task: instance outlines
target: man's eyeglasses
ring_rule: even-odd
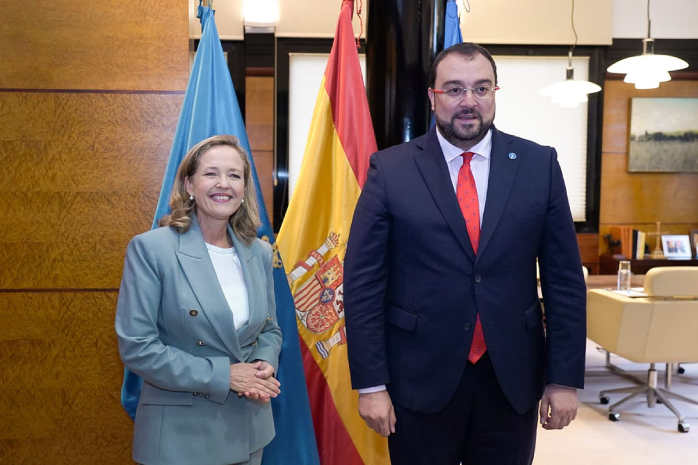
[[[444,95],[454,100],[459,100],[465,97],[467,91],[472,91],[473,95],[476,99],[486,99],[491,98],[495,91],[500,89],[499,85],[494,87],[482,86],[478,86],[474,88],[458,87],[451,87],[442,90],[430,89],[435,93]]]

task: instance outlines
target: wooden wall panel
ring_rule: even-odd
[[[117,293],[113,292],[15,293],[2,292],[0,298],[0,364],[0,463],[46,464],[71,463],[129,464],[132,436],[132,422],[121,408],[119,400],[123,368],[120,362],[113,325]]]
[[[632,85],[619,80],[606,80],[604,86],[604,106],[603,125],[602,152],[626,153],[629,136],[630,110],[630,99],[635,97],[648,98],[675,97],[698,97],[698,82],[690,80],[674,80],[662,83],[657,89],[638,90]]]
[[[54,288],[115,288],[119,285],[126,243],[135,235],[150,228],[183,98],[183,94],[0,93],[0,151],[4,172],[0,179],[0,247],[6,252],[0,255],[0,289]]]
[[[628,145],[630,114],[630,99],[634,97],[698,97],[698,82],[690,80],[675,80],[661,84],[657,90],[636,90],[633,86],[618,80],[606,80],[604,90],[604,104],[601,177],[599,253],[604,254],[607,248],[603,235],[608,233],[612,225],[625,225],[644,231],[654,231],[656,221],[662,221],[662,230],[678,234],[687,234],[690,229],[698,228],[698,173],[631,173],[627,172],[628,160]]]
[[[272,222],[273,223],[273,156],[273,151],[264,151],[252,149],[255,166],[258,172],[259,181],[266,208]]]
[[[698,222],[698,174],[688,173],[627,173],[627,154],[603,153],[601,181],[601,196],[602,200],[600,222],[606,224],[651,223],[658,221],[665,223],[687,223]]]
[[[159,0],[144,2],[124,2],[117,0],[107,0],[95,3],[69,0],[39,0],[29,4],[18,2],[3,2],[3,21],[0,30],[0,55],[2,59],[0,70],[0,88],[43,89],[177,90],[186,89],[188,74],[188,0]]]
[[[581,234],[577,234],[577,240],[580,251],[581,260],[583,266],[587,267],[590,274],[598,274],[599,265],[598,242],[598,234],[586,233]]]
[[[253,77],[247,76],[245,83],[246,112],[245,120],[250,146],[258,174],[260,184],[266,207],[272,221],[273,215],[274,133],[274,77]]]
[[[258,150],[269,151],[273,150],[274,118],[274,77],[252,77],[248,76],[245,81],[246,91],[246,122],[246,127],[250,144],[253,148]]]
[[[135,234],[149,230],[188,80],[188,0],[154,0],[149,2],[41,0],[32,3],[4,2],[0,35],[0,181],[0,377],[0,464],[130,464],[133,423],[119,404],[123,373],[114,332],[114,315],[126,244]]]

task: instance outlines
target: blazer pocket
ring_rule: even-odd
[[[392,305],[388,305],[386,313],[386,320],[392,325],[404,330],[412,332],[415,331],[418,319],[418,315],[409,311],[400,308]]]
[[[514,211],[511,212],[512,221],[516,222],[535,217],[540,216],[544,211],[546,205],[540,204],[535,205],[535,206],[527,208]]]
[[[144,404],[161,405],[174,405],[189,406],[193,405],[193,394],[189,392],[171,391],[161,389],[147,382],[144,382],[140,397],[140,403]]]
[[[536,301],[525,313],[525,321],[527,330],[531,331],[542,325],[543,313],[540,301],[536,299]]]

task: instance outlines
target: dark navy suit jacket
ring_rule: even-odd
[[[473,251],[435,130],[410,142],[371,155],[368,178],[355,210],[345,261],[345,309],[350,369],[353,389],[386,384],[393,402],[419,413],[435,413],[445,408],[463,377],[478,311],[496,377],[511,405],[521,414],[539,402],[546,382],[583,388],[586,326],[586,293],[577,240],[556,151],[493,129],[489,182],[478,253]],[[542,326],[543,315],[537,292],[536,257],[539,261],[547,329]]]

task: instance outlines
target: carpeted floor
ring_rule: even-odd
[[[675,463],[683,465],[698,464],[698,405],[677,401],[671,401],[691,425],[690,433],[680,433],[677,429],[677,419],[664,405],[658,405],[651,409],[647,407],[645,397],[641,396],[620,407],[621,419],[618,423],[608,420],[608,406],[600,404],[598,396],[601,390],[631,386],[632,382],[610,373],[604,368],[605,356],[592,341],[587,341],[587,373],[584,391],[579,391],[580,407],[577,418],[569,427],[561,431],[547,431],[539,428],[536,455],[534,464],[539,465],[563,464],[568,465],[651,465]],[[672,378],[672,390],[687,397],[698,400],[698,364],[686,364],[684,375],[674,374]],[[612,363],[645,379],[649,364],[635,364],[616,356],[611,356]],[[659,386],[664,387],[665,365],[657,366],[659,372]],[[620,394],[610,397],[611,405],[626,395]]]

